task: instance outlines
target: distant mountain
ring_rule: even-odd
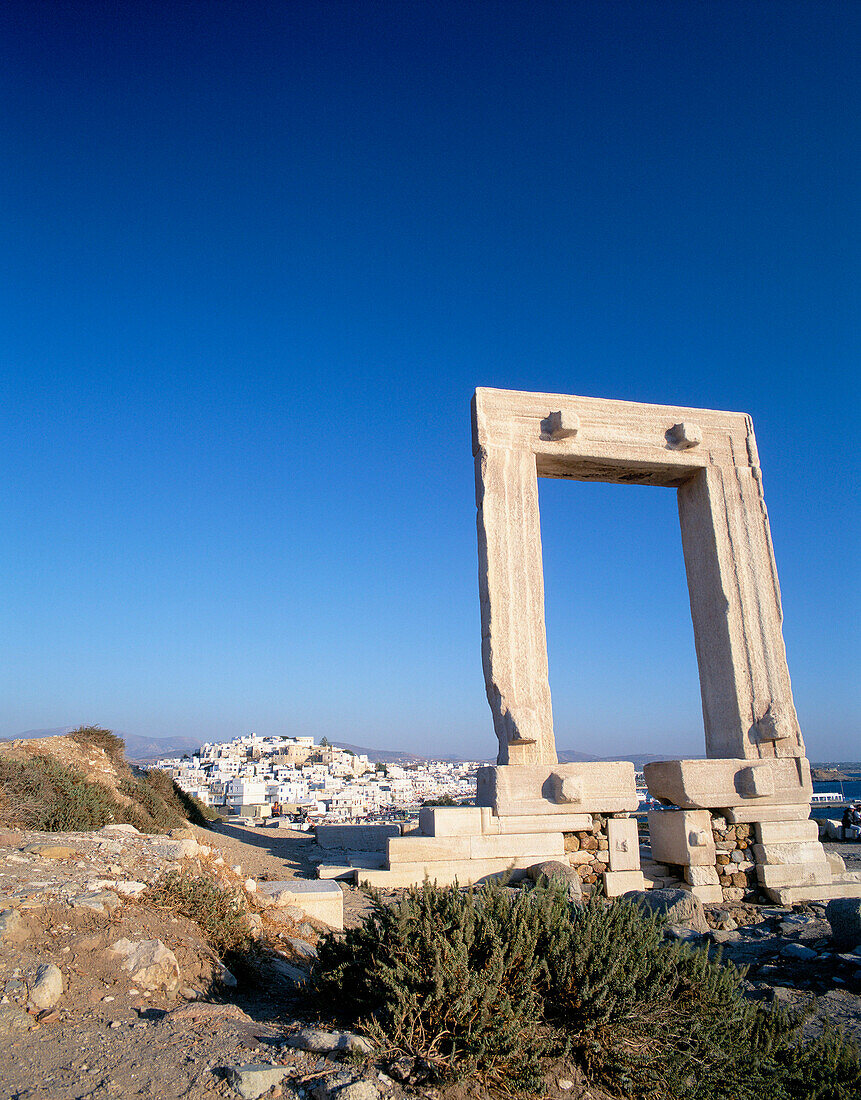
[[[403,764],[420,763],[430,758],[398,750],[374,749],[343,742],[332,741],[331,744],[335,747],[351,751],[357,755],[366,755],[371,762],[386,762]]]
[[[670,753],[659,754],[618,754],[607,757],[599,757],[574,750],[558,750],[557,754],[560,763],[569,763],[595,761],[607,762],[620,761],[632,761],[636,771],[642,771],[644,764],[654,761],[671,759],[676,758]]]

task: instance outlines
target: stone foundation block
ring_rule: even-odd
[[[632,871],[638,870],[640,866],[639,841],[637,821],[632,818],[610,818],[607,823],[609,847],[609,859],[610,869],[615,872]]]
[[[482,809],[478,807],[422,807],[419,812],[419,830],[422,835],[430,837],[459,837],[476,835],[483,833]]]
[[[716,852],[711,826],[711,815],[705,810],[694,811],[672,810],[650,810],[648,814],[651,852],[655,860],[671,864],[706,866],[715,866]]]
[[[752,851],[755,861],[759,864],[781,865],[785,864],[802,865],[808,863],[822,863],[826,862],[824,849],[818,840],[814,840],[795,843],[757,844],[752,845]]]
[[[764,845],[779,844],[790,842],[818,841],[818,827],[816,822],[808,818],[802,821],[760,821],[754,823],[754,831],[757,842]]]
[[[641,871],[634,870],[620,871],[611,870],[604,873],[603,878],[605,893],[608,898],[619,897],[631,891],[643,891],[645,887],[644,877]]]
[[[529,867],[544,860],[544,855],[530,855],[511,859],[502,858],[481,860],[477,859],[404,863],[390,870],[356,870],[356,884],[394,889],[423,884],[425,878],[440,885],[471,885],[510,873],[512,881],[517,881],[525,876]]]
[[[685,866],[683,869],[685,882],[692,886],[704,886],[719,885],[719,881],[717,872],[715,868],[706,866]]]
[[[565,853],[563,833],[559,832],[549,833],[519,834],[502,834],[495,836],[482,836],[470,838],[470,858],[474,859],[495,858],[499,857],[510,858],[528,855],[543,858],[563,857]]]
[[[389,867],[394,868],[397,864],[419,862],[442,861],[471,858],[472,836],[456,837],[439,837],[419,835],[401,837],[391,837],[387,843],[387,852]]]
[[[687,883],[681,883],[679,888],[688,891],[705,904],[716,904],[720,903],[724,900],[723,893],[723,888],[719,885],[691,885]]]
[[[318,825],[314,830],[318,844],[325,849],[337,849],[357,851],[385,851],[387,838],[400,836],[400,826],[396,824],[386,825],[355,824],[357,825]]]
[[[560,831],[564,833],[570,833],[592,829],[592,813],[579,813],[577,814],[552,814],[516,815],[504,817],[490,816],[489,824],[485,825],[484,832],[488,834],[537,833]]]
[[[839,898],[861,898],[861,882],[847,883],[834,882],[830,884],[807,886],[795,886],[771,888],[764,888],[764,891],[771,901],[783,906],[789,906],[802,903],[806,901],[826,901]]]
[[[644,768],[644,775],[650,794],[684,809],[708,808],[725,809],[754,801],[758,807],[763,805],[808,804],[812,790],[809,762],[803,756],[754,760],[720,759],[661,761],[647,763]]]
[[[499,817],[553,814],[612,813],[637,810],[638,805],[633,764],[629,762],[594,762],[596,763],[499,765],[480,768],[477,774],[477,801],[480,806],[491,806]]]
[[[761,885],[776,888],[780,887],[822,885],[831,883],[833,876],[831,868],[827,861],[804,864],[760,865],[756,867],[757,879]]]
[[[762,822],[795,821],[803,821],[809,819],[810,813],[810,806],[806,803],[791,805],[754,805],[733,807],[726,809],[726,820],[732,824]]]

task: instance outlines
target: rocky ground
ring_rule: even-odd
[[[85,834],[5,833],[0,843],[0,1096],[24,1100],[105,1100],[116,1097],[191,1098],[296,1095],[302,1100],[361,1100],[438,1095],[422,1081],[421,1068],[408,1064],[380,1069],[348,1034],[309,1031],[299,984],[312,960],[320,928],[297,911],[276,912],[255,903],[254,883],[313,874],[315,849],[307,834],[223,825],[217,830],[181,830],[168,837],[145,836],[123,826]],[[861,1039],[861,953],[835,949],[823,906],[801,906],[793,910],[740,905],[706,910],[708,931],[679,930],[721,952],[728,964],[748,967],[747,994],[762,1000],[810,1004],[809,1030],[815,1030],[827,1017]],[[147,887],[172,868],[207,874],[244,893],[261,950],[259,968],[238,982],[224,969],[196,922],[152,905]],[[547,1081],[547,1096],[599,1100],[584,1088],[573,1068],[560,1066]],[[345,924],[357,924],[369,907],[365,895],[345,885]],[[861,862],[861,845],[836,845],[848,865]]]

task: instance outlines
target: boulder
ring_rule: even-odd
[[[228,1082],[244,1100],[257,1100],[272,1088],[280,1084],[288,1072],[288,1067],[268,1064],[248,1064],[237,1066],[227,1066],[225,1073]]]
[[[861,944],[861,898],[842,898],[832,900],[827,904],[826,915],[831,927],[831,946],[838,951],[850,951]]]
[[[549,860],[532,865],[527,872],[537,885],[545,885],[554,880],[560,880],[567,885],[569,899],[573,901],[582,901],[582,889],[580,876],[569,864],[554,860]]]
[[[633,891],[623,896],[646,910],[663,915],[670,925],[686,927],[703,934],[709,931],[702,902],[690,892],[678,889],[658,889],[649,891]]]
[[[108,951],[116,959],[121,960],[121,968],[128,973],[135,985],[146,991],[154,991],[162,989],[172,993],[180,986],[180,969],[175,956],[160,940],[146,940],[134,942],[124,938],[117,941]]]
[[[35,979],[29,990],[29,1001],[36,1008],[43,1011],[52,1008],[59,1000],[63,992],[63,981],[62,974],[58,967],[53,964],[43,964],[38,967]]]

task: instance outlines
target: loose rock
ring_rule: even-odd
[[[226,1076],[229,1083],[244,1100],[257,1100],[274,1086],[280,1084],[288,1071],[286,1067],[266,1064],[249,1064],[247,1065],[226,1067]]]
[[[35,980],[30,988],[29,995],[30,1003],[39,1010],[51,1009],[59,1000],[63,992],[63,981],[62,974],[58,967],[53,964],[44,964],[38,967]]]
[[[112,955],[122,959],[122,969],[128,972],[132,981],[144,990],[152,991],[163,989],[173,993],[180,985],[180,970],[175,955],[159,940],[148,940],[132,942],[124,938],[115,943],[109,950]]]

